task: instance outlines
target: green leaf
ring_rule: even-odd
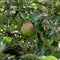
[[[20,57],[22,58],[20,59],[25,60],[36,60],[36,55],[32,54],[27,54]]]
[[[43,42],[44,41],[40,40],[38,42],[38,47],[40,50],[43,46]]]
[[[29,16],[29,19],[30,21],[35,22],[38,20],[38,18],[36,19],[36,17],[38,17],[39,16],[39,13],[36,13],[36,12]],[[36,19],[36,20],[35,19]]]
[[[59,46],[58,45],[58,42],[53,41],[53,43],[51,45],[55,47]]]

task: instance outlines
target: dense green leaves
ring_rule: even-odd
[[[11,59],[20,60],[18,59],[25,60],[23,59],[28,60],[33,60],[37,59],[38,56],[45,55],[55,55],[57,58],[60,54],[59,55],[60,51],[60,47],[57,45],[59,45],[60,35],[60,1],[58,0],[1,0],[0,3],[0,50],[1,54],[0,56],[0,60],[2,59],[3,60],[9,60],[7,59],[13,60]],[[33,24],[35,31],[36,32],[35,35],[31,37],[32,36],[26,36],[21,33],[21,29],[22,25],[26,22],[29,22]],[[25,27],[23,30],[24,32]],[[32,33],[33,32],[29,33],[32,34]],[[27,31],[29,30],[28,28]],[[11,53],[12,52],[14,53]],[[28,59],[25,59],[26,58]]]

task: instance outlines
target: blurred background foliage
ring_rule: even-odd
[[[28,56],[26,60],[35,60],[35,59],[37,60],[36,56],[41,56],[45,55],[45,56],[49,55],[53,55],[57,57],[58,59],[60,56],[60,0],[0,0],[0,60],[13,60],[13,59],[17,60],[21,59],[23,60],[26,58],[22,59],[22,57],[24,57],[26,53],[27,55],[25,56]],[[35,36],[31,37],[27,36],[24,36],[21,32],[21,27],[24,22],[27,22],[25,21],[31,22],[34,26],[36,32]]]

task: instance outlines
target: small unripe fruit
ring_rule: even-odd
[[[12,42],[12,38],[10,37],[4,37],[3,40],[4,43],[10,44]]]
[[[22,35],[23,34],[27,36],[34,36],[35,34],[35,32],[33,24],[29,22],[27,22],[23,24],[21,28]]]

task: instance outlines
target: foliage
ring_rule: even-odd
[[[26,54],[32,54],[32,57],[34,54],[33,60],[35,59],[35,56],[41,56],[46,55],[44,56],[52,55],[57,57],[58,59],[60,56],[60,44],[59,46],[60,38],[60,1],[58,0],[1,0],[0,3],[0,60],[7,60],[11,59],[10,60],[14,59],[17,60],[22,59],[20,58],[26,56]],[[34,27],[36,34],[33,36],[25,36],[25,35],[21,33],[21,28],[22,26],[26,21],[31,23],[35,26]],[[30,57],[31,56],[27,57],[27,58],[31,58]],[[31,60],[33,59],[29,59]]]

